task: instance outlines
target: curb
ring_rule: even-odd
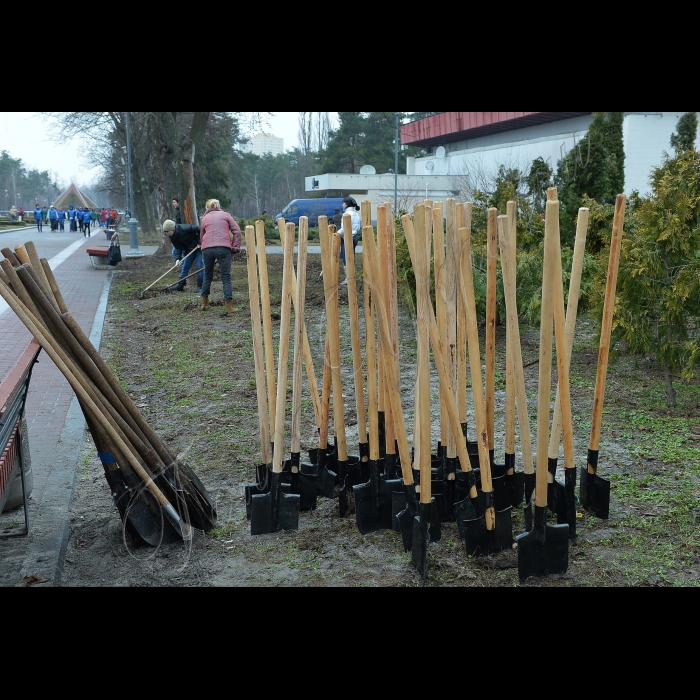
[[[55,454],[55,463],[63,466],[54,471],[46,488],[46,496],[36,509],[30,524],[30,537],[16,586],[23,586],[22,579],[27,576],[36,576],[41,569],[42,581],[52,586],[59,586],[64,565],[70,529],[67,519],[72,502],[77,473],[79,455],[83,446],[86,424],[78,399],[75,395],[71,402]],[[114,270],[110,268],[107,273],[89,336],[91,342],[99,350]]]

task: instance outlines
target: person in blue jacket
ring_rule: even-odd
[[[77,227],[76,223],[77,219],[77,211],[74,206],[75,205],[70,205],[68,212],[68,217],[70,225],[69,227],[71,232],[77,232]]]
[[[43,216],[43,212],[41,207],[37,204],[34,211],[34,216],[37,224],[38,232],[42,232]]]
[[[50,206],[49,213],[49,219],[51,227],[51,231],[53,232],[57,231],[58,227],[58,212],[53,204]]]
[[[91,232],[90,234],[91,226],[91,215],[89,210],[87,207],[82,210],[83,235],[91,238]]]
[[[66,217],[66,213],[63,209],[59,207],[58,212],[59,231],[63,232],[65,231],[64,225]]]

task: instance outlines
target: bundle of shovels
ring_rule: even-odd
[[[385,528],[399,531],[417,569],[425,577],[429,542],[440,539],[442,522],[455,522],[468,556],[486,556],[517,547],[520,578],[558,573],[567,570],[569,540],[576,537],[576,496],[569,372],[589,211],[580,208],[570,280],[568,309],[564,308],[557,194],[549,189],[545,230],[540,341],[536,460],[532,448],[516,298],[517,203],[509,201],[506,216],[491,208],[487,214],[485,373],[483,377],[474,285],[471,240],[472,205],[448,200],[445,219],[441,204],[427,200],[401,219],[416,280],[417,365],[414,393],[413,445],[410,451],[400,387],[394,217],[390,204],[377,207],[376,239],[368,201],[362,204],[363,286],[367,404],[366,412],[357,286],[349,214],[344,217],[349,326],[352,345],[359,455],[348,455],[341,374],[338,287],[340,240],[323,216],[319,220],[327,320],[322,388],[319,399],[304,322],[304,287],[307,222],[301,217],[297,276],[293,266],[295,226],[280,224],[285,255],[276,396],[263,229],[258,230],[256,259],[252,227],[246,230],[262,453],[256,483],[245,487],[252,534],[298,528],[299,511],[315,507],[317,496],[337,497],[341,517],[354,510],[358,528],[364,534]],[[618,195],[613,228],[588,461],[581,473],[580,503],[601,518],[609,517],[609,483],[597,474],[602,409],[625,197]],[[505,455],[502,463],[495,458],[496,289],[499,246],[505,300],[506,330]],[[316,415],[318,447],[309,451],[309,462],[300,462],[299,426],[302,348]],[[295,307],[291,458],[284,460],[284,416],[292,297]],[[439,381],[440,440],[432,453],[431,353]],[[553,341],[557,349],[557,390],[553,417],[550,410]],[[512,509],[523,507],[525,532],[513,538]],[[475,439],[469,440],[467,375],[471,384]],[[561,438],[565,465],[563,485],[555,479]],[[516,415],[519,430],[523,470],[516,465]],[[328,444],[331,398],[335,441]],[[431,250],[434,267],[435,307],[431,298]],[[556,524],[547,524],[548,508],[556,515]]]
[[[156,546],[160,543],[192,539],[194,528],[209,532],[216,524],[216,509],[204,486],[188,464],[175,457],[148,423],[68,310],[58,285],[46,259],[39,259],[32,241],[24,245],[1,250],[5,259],[0,262],[0,294],[18,316],[66,378],[77,395],[105,472],[106,478],[125,529],[135,543]]]

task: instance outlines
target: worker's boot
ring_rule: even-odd
[[[173,288],[174,291],[183,291],[185,286],[186,286],[187,282],[184,278],[183,280],[179,281]]]
[[[233,304],[232,300],[226,300],[225,303],[225,311],[222,315],[222,316],[226,316],[234,313],[238,310],[233,306]]]
[[[201,303],[200,310],[207,310],[209,306],[209,298],[207,297],[202,296],[201,299]]]

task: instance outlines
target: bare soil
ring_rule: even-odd
[[[382,531],[362,537],[352,514],[340,519],[336,500],[319,498],[316,510],[300,514],[299,530],[252,537],[246,516],[243,486],[254,480],[254,466],[260,462],[260,440],[245,256],[243,251],[233,262],[235,315],[224,318],[221,281],[215,276],[209,310],[202,312],[191,282],[182,293],[161,293],[141,300],[139,293],[172,264],[167,254],[121,263],[115,271],[101,351],[149,421],[173,451],[185,456],[218,503],[219,525],[212,533],[199,533],[191,545],[175,544],[136,549],[125,537],[89,433],[80,458],[78,481],[70,518],[71,532],[61,586],[423,586],[396,532]],[[571,544],[568,573],[524,582],[528,586],[700,585],[700,537],[698,527],[700,484],[700,381],[679,387],[679,407],[672,415],[665,410],[663,374],[647,362],[638,365],[622,354],[608,371],[599,471],[613,482],[610,520],[602,521],[579,509],[578,539]],[[516,548],[489,558],[469,559],[454,523],[442,523],[442,540],[430,544],[426,586],[519,586]],[[594,322],[581,315],[572,360],[572,390],[577,466],[585,465],[597,363]],[[319,256],[308,256],[306,319],[319,386],[323,367],[325,308]],[[406,308],[400,310],[401,377],[407,430],[412,435],[416,354],[415,325]],[[528,388],[533,447],[536,435],[538,329],[522,327],[523,355]],[[349,447],[358,445],[349,333],[342,333],[343,381]],[[278,337],[282,256],[268,256],[273,314],[273,331]],[[302,455],[315,444],[317,430],[308,390],[302,405]],[[496,403],[496,456],[503,454],[504,414],[503,373],[498,373]],[[437,375],[433,376],[433,450],[440,435]],[[340,288],[341,326],[348,329],[347,288]],[[289,352],[287,436],[290,426],[292,373]],[[498,368],[504,368],[504,335],[498,330]],[[514,534],[523,530],[523,514],[513,511]]]

